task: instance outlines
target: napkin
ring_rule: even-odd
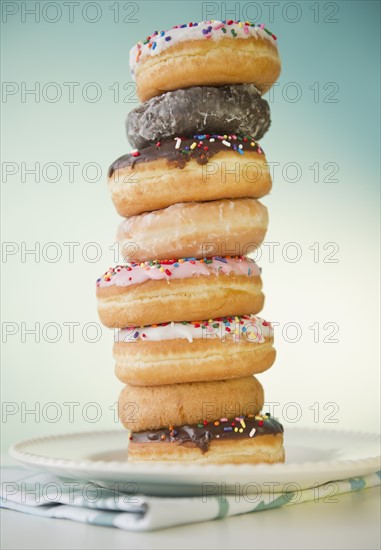
[[[123,484],[119,484],[118,490],[102,487],[96,483],[60,477],[49,474],[11,467],[2,470],[1,499],[2,507],[43,517],[65,519],[103,526],[115,527],[128,531],[151,531],[184,524],[194,523],[271,509],[323,499],[327,502],[338,501],[338,495],[380,485],[381,471],[361,477],[335,481],[311,488],[302,490],[295,484],[294,489],[283,493],[261,492],[254,494],[237,495],[229,494],[217,496],[207,495],[196,497],[158,497],[130,493],[123,490]]]

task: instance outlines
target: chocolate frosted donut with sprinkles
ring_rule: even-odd
[[[171,90],[196,86],[217,86],[231,84],[252,83],[262,93],[266,92],[278,78],[281,68],[276,36],[263,25],[258,25],[245,21],[222,20],[224,21],[205,21],[178,25],[167,31],[156,31],[130,50],[130,70],[137,83],[137,95],[142,102]]]
[[[98,304],[98,311],[101,322],[107,326],[121,328],[132,325],[150,325],[157,323],[176,321],[190,321],[230,315],[232,311],[237,315],[257,313],[262,309],[264,300],[260,270],[254,261],[246,257],[214,257],[209,259],[183,258],[176,260],[158,260],[120,265],[110,269],[96,282],[96,292]]]
[[[127,116],[126,125],[128,139],[132,146],[138,149],[165,140],[172,139],[177,136],[187,136],[197,134],[231,134],[250,135],[256,140],[261,139],[270,126],[270,110],[267,101],[262,98],[259,92],[253,84],[240,84],[216,87],[206,86],[199,86],[168,92],[153,98],[132,110]]]
[[[183,460],[210,463],[249,463],[256,464],[262,462],[272,463],[285,461],[285,455],[283,445],[283,426],[268,413],[256,415],[252,414],[242,415],[229,419],[225,417],[210,421],[203,420],[192,425],[170,426],[165,429],[151,430],[131,434],[129,448],[129,460],[161,460],[168,461]]]
[[[117,159],[110,167],[108,177],[108,184],[113,202],[119,214],[126,217],[168,207],[176,203],[217,200],[229,198],[233,199],[246,197],[259,198],[269,193],[272,184],[269,169],[264,152],[258,142],[251,135],[238,135],[226,134],[200,134],[189,137],[181,137],[157,143],[140,150],[136,150]]]

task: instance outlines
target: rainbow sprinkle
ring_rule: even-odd
[[[152,430],[145,432],[134,432],[130,438],[138,441],[148,436],[148,440],[152,442],[158,441],[181,444],[185,441],[189,441],[189,431],[193,431],[192,441],[204,452],[208,450],[210,439],[217,438],[246,437],[251,438],[266,434],[270,434],[275,435],[283,433],[283,427],[277,419],[271,417],[269,413],[254,416],[250,414],[243,415],[236,420],[244,424],[245,427],[237,427],[234,422],[227,426],[222,424],[227,422],[227,419],[223,419],[211,421],[205,420],[189,425],[178,426],[177,429],[171,426],[157,430]]]
[[[177,25],[166,31],[155,31],[143,41],[139,41],[137,44],[138,52],[136,61],[139,61],[139,54],[141,46],[151,43],[152,45],[152,49],[156,49],[156,43],[157,39],[163,39],[168,42],[173,38],[168,33],[175,29],[193,28],[203,24],[208,26],[207,28],[201,29],[200,36],[206,39],[210,38],[213,33],[221,32],[225,35],[229,29],[231,34],[236,39],[237,34],[234,28],[226,29],[236,24],[239,28],[243,28],[245,34],[249,34],[249,28],[257,28],[264,31],[276,41],[277,37],[268,29],[262,24],[256,24],[248,21],[234,20],[223,20],[214,25],[215,21],[211,20],[209,21],[195,22],[191,22],[187,24]]]
[[[249,135],[244,135],[226,134],[222,135],[216,134],[197,134],[190,137],[182,137],[176,136],[174,139],[174,149],[185,156],[190,156],[195,149],[201,149],[206,152],[201,154],[201,158],[208,157],[209,148],[206,144],[207,142],[212,143],[219,141],[226,147],[231,149],[241,155],[245,154],[245,146],[249,146],[253,148],[253,152],[260,154],[265,154],[259,143],[255,141],[254,137]],[[134,158],[140,156],[140,152],[135,149],[130,153]],[[162,142],[157,142],[155,147],[160,148]],[[191,143],[188,145],[185,143]],[[250,151],[252,149],[246,149]]]
[[[245,315],[237,316],[220,317],[203,321],[182,321],[178,323],[187,326],[191,325],[195,328],[201,328],[211,332],[223,325],[227,332],[231,331],[231,326],[234,325],[234,330],[236,334],[239,334],[240,326],[244,325],[245,321],[253,321],[255,316]],[[261,325],[272,328],[270,323],[263,320],[258,317],[255,317],[255,322],[259,329]],[[170,326],[172,322],[167,322],[158,324],[148,325],[151,327],[163,327]],[[132,339],[138,339],[140,335],[139,331],[137,329],[132,335]],[[125,327],[125,330],[132,330],[137,327]],[[227,419],[220,419],[221,422],[227,421]],[[233,427],[236,424],[232,423]]]

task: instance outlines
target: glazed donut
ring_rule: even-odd
[[[263,99],[254,84],[240,84],[215,87],[206,86],[175,90],[153,98],[129,112],[126,122],[127,137],[132,146],[139,149],[158,142],[181,136],[207,133],[212,134],[235,134],[250,135],[258,141],[266,133],[270,125],[270,111],[268,103]]]
[[[120,224],[117,236],[122,257],[128,261],[148,261],[153,258],[161,260],[171,257],[212,257],[216,255],[245,255],[254,250],[262,243],[267,229],[268,221],[267,208],[255,199],[241,199],[188,203],[178,203],[164,209],[135,216],[126,219]]]
[[[271,325],[260,318],[251,315],[212,319],[203,322],[181,323],[168,323],[140,328],[132,328],[121,330],[114,346],[114,358],[116,362],[116,376],[123,382],[132,385],[149,386],[241,378],[262,372],[271,367],[275,359],[275,351],[272,345],[273,337]]]
[[[267,194],[271,188],[271,178],[265,156],[260,146],[249,136],[199,134],[191,138],[181,138],[156,144],[123,156],[116,160],[109,169],[108,185],[113,202],[119,214],[126,217],[149,211],[161,209],[179,202],[206,201],[227,198],[241,198],[248,197],[259,198]]]
[[[148,325],[173,321],[191,321],[195,319],[206,319],[226,316],[233,312],[237,315],[257,313],[262,309],[264,301],[260,271],[254,261],[245,257],[229,258],[215,257],[201,260],[186,259],[148,262],[140,264],[129,264],[109,269],[96,283],[96,291],[98,303],[98,311],[101,322],[108,327],[119,328],[135,325]]]
[[[209,422],[182,426],[174,428],[146,431],[138,433],[133,432],[130,438],[128,450],[128,459],[132,461],[196,461],[204,463],[252,463],[250,464],[284,462],[285,458],[283,443],[283,427],[279,422],[267,415],[248,415],[237,417],[232,421],[225,418]]]
[[[170,31],[155,32],[144,41],[133,47],[130,52],[130,66],[131,72],[137,83],[137,94],[140,100],[144,101],[171,90],[201,85],[216,85],[252,83],[263,93],[267,91],[277,79],[280,73],[281,65],[275,36],[262,25],[256,26],[249,22],[231,21],[207,21],[174,27]]]
[[[119,417],[123,425],[130,430],[135,432],[197,423],[201,420],[209,421],[217,417],[234,417],[241,414],[258,414],[264,404],[264,395],[262,386],[254,376],[236,379],[143,387],[126,385],[119,396]]]

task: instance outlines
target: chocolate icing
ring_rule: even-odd
[[[265,435],[274,435],[283,433],[283,426],[276,420],[268,415],[256,415],[256,417],[243,416],[232,420],[228,420],[224,419],[212,422],[189,425],[184,425],[180,427],[140,432],[134,432],[131,437],[134,443],[159,443],[164,442],[185,445],[197,446],[204,453],[208,451],[210,441],[214,439],[238,439],[244,437],[250,438]],[[253,428],[255,432],[253,435]]]
[[[212,134],[205,138],[205,134],[200,134],[194,137],[181,138],[180,148],[176,148],[176,140],[161,142],[160,145],[151,145],[137,152],[124,155],[117,159],[109,168],[108,176],[111,177],[115,171],[121,169],[129,167],[132,169],[139,164],[163,158],[167,160],[167,163],[181,169],[192,159],[201,165],[205,165],[213,156],[220,152],[225,152],[228,150],[235,151],[238,156],[254,152],[259,153],[263,152],[259,144],[255,142],[251,136],[226,136],[226,140],[222,135]],[[196,145],[192,150],[191,147],[196,143]],[[230,147],[225,144],[230,142]]]
[[[191,135],[199,133],[250,134],[256,139],[260,139],[267,131],[270,125],[270,110],[267,101],[262,98],[259,92],[253,84],[237,84],[218,87],[207,86],[203,87],[198,86],[169,92],[153,98],[135,108],[128,114],[126,122],[127,138],[134,148],[142,148],[161,140],[166,140],[181,135]]]

